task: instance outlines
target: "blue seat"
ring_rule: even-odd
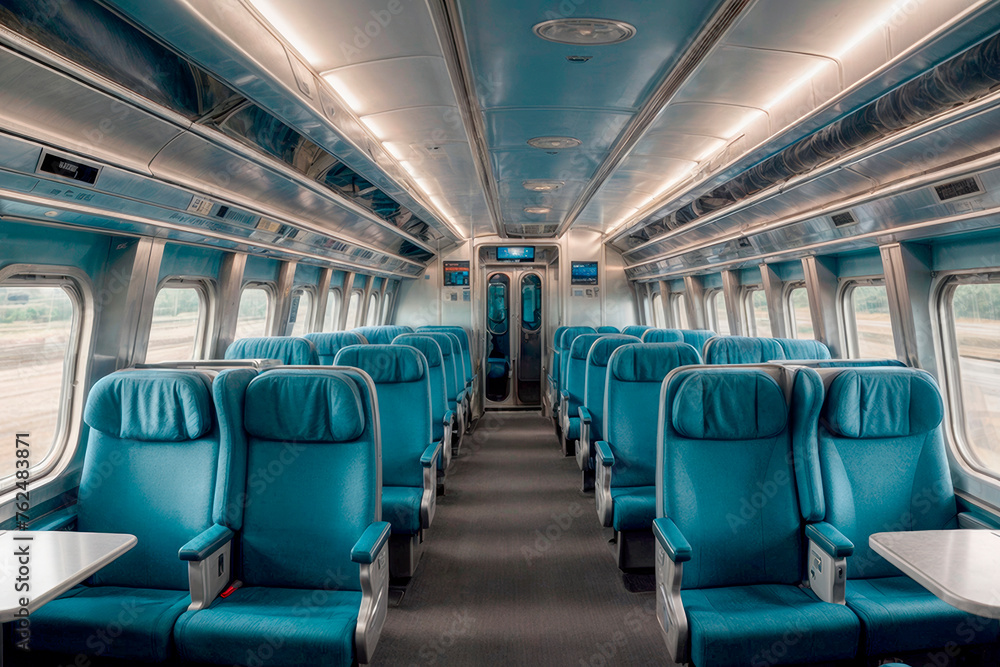
[[[417,333],[430,332],[437,332],[450,333],[457,337],[461,347],[461,358],[464,363],[462,367],[465,381],[465,391],[463,397],[464,406],[463,411],[465,425],[466,429],[470,427],[472,422],[472,404],[478,378],[478,374],[472,361],[470,336],[468,332],[464,327],[443,325],[437,326],[419,326]]]
[[[561,435],[562,425],[562,416],[560,412],[561,394],[565,381],[570,348],[576,337],[586,334],[595,334],[596,330],[592,327],[586,326],[569,326],[564,328],[562,332],[556,340],[556,354],[558,366],[558,370],[556,375],[557,383],[555,390],[554,416],[556,416],[557,434]]]
[[[654,327],[646,325],[630,325],[622,328],[621,333],[625,335],[630,335],[641,339],[644,332]]]
[[[256,337],[239,339],[230,344],[225,353],[225,359],[229,360],[242,359],[276,359],[287,365],[319,365],[319,357],[316,349],[312,342],[304,338],[288,336],[275,336],[271,337]]]
[[[459,454],[468,417],[466,413],[464,374],[463,362],[460,342],[455,333],[423,330],[416,334],[430,337],[436,341],[441,349],[443,360],[443,369],[446,388],[448,409],[455,413],[455,421],[448,446],[451,450],[449,457]]]
[[[411,327],[399,325],[380,325],[378,326],[369,326],[357,327],[351,330],[351,331],[364,337],[369,344],[390,344],[397,336],[408,333],[413,333],[414,331]]]
[[[329,333],[310,333],[302,336],[315,345],[320,365],[331,366],[338,351],[344,347],[351,345],[367,344],[367,340],[362,336],[354,332],[333,332]]]
[[[451,340],[443,334],[425,333],[427,334],[404,334],[397,337],[392,344],[409,346],[421,352],[426,360],[431,394],[431,409],[432,441],[442,443],[442,453],[438,460],[438,487],[443,490],[445,482],[445,473],[451,462],[452,452],[451,442],[452,432],[455,427],[455,413],[453,408],[449,406],[449,389],[447,375],[452,374],[454,369],[450,365],[446,366],[442,344],[447,346],[449,362],[451,358]]]
[[[878,367],[893,367],[906,368],[906,364],[896,359],[825,359],[823,360],[805,360],[797,361],[795,365],[816,368],[855,368]]]
[[[635,337],[623,335],[606,335],[595,341],[588,354],[587,361],[583,405],[578,409],[581,421],[580,438],[576,451],[578,465],[583,472],[583,491],[592,490],[594,461],[593,443],[604,438],[604,402],[608,363],[611,355],[618,347],[639,342]]]
[[[978,619],[945,603],[901,573],[869,547],[870,534],[887,531],[956,529],[958,512],[941,427],[944,411],[941,395],[932,377],[922,370],[892,367],[817,369],[803,369],[798,372],[813,378],[817,395],[827,386],[820,420],[795,431],[796,462],[801,466],[799,481],[803,515],[809,522],[826,522],[854,544],[854,555],[847,559],[846,605],[860,616],[863,628],[863,652],[870,657],[998,641],[998,622]]]
[[[597,333],[606,334],[619,334],[620,332],[617,327],[609,326],[598,326],[597,329]]]
[[[772,340],[776,341],[782,349],[785,359],[790,360],[827,360],[831,359],[831,353],[829,347],[820,341],[804,339],[791,339],[777,338]]]
[[[226,525],[231,507],[224,492],[232,482],[241,485],[246,463],[231,450],[232,440],[222,440],[213,405],[211,381],[205,373],[188,370],[143,370],[117,372],[98,381],[90,392],[83,418],[90,429],[78,503],[32,527],[39,530],[73,527],[80,531],[134,534],[139,540],[134,548],[72,590],[31,614],[32,649],[77,654],[87,654],[133,661],[162,662],[172,653],[171,632],[175,621],[191,603],[187,565],[178,556],[180,549],[217,523]],[[223,372],[215,390],[222,400],[241,392],[257,371],[241,369]],[[111,628],[121,629],[112,641],[106,641]],[[123,611],[129,610],[128,623],[122,622]]]
[[[684,343],[683,333],[678,329],[646,329],[642,334],[642,342],[655,343]]]
[[[703,349],[703,355],[706,364],[715,365],[724,365],[759,364],[777,360],[784,360],[785,356],[782,348],[776,339],[733,336],[716,336],[706,342]]]
[[[691,345],[701,352],[704,348],[705,344],[709,340],[718,336],[714,331],[708,330],[680,330],[684,338],[684,342]]]
[[[615,528],[618,566],[623,569],[652,567],[653,549],[651,527],[655,512],[655,476],[658,403],[661,384],[670,372],[681,366],[700,364],[701,360],[696,350],[685,343],[640,343],[619,347],[611,354],[608,365],[604,413],[605,438],[595,445],[595,498],[598,515],[604,526]]]
[[[370,662],[387,612],[388,580],[385,551],[390,532],[388,524],[380,521],[380,464],[374,388],[364,373],[341,369],[278,369],[260,374],[245,390],[245,407],[237,402],[231,409],[231,419],[246,436],[245,467],[251,471],[268,471],[265,476],[252,472],[241,492],[244,498],[241,525],[235,539],[235,574],[243,585],[224,598],[215,598],[207,608],[185,612],[177,621],[173,634],[180,659],[196,663],[343,666]]]
[[[561,429],[559,422],[558,409],[559,399],[559,378],[561,347],[561,336],[569,326],[559,326],[554,330],[551,352],[551,357],[548,375],[548,401],[550,409],[557,432]]]
[[[777,367],[772,370],[703,367],[679,370],[665,382],[660,404],[660,437],[656,477],[656,588],[657,614],[672,661],[703,667],[734,667],[763,664],[802,664],[854,659],[861,627],[856,615],[844,606],[822,601],[811,591],[801,587],[806,552],[794,479],[789,410],[780,381],[785,371]],[[811,405],[796,405],[814,420],[820,406],[815,399]]]
[[[411,577],[419,559],[423,531],[431,526],[436,507],[436,476],[437,460],[441,453],[441,444],[432,440],[431,411],[431,386],[426,360],[421,352],[408,346],[373,344],[343,348],[336,357],[335,365],[361,369],[369,375],[376,385],[380,420],[382,448],[382,517],[391,524],[390,571],[394,578]]]
[[[579,440],[580,432],[580,422],[579,409],[584,403],[586,384],[587,358],[594,343],[603,337],[601,333],[578,335],[568,347],[565,379],[561,384],[560,398],[561,434],[563,441],[563,450],[566,455],[574,454],[575,441]]]

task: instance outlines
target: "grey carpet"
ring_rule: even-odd
[[[669,662],[656,621],[654,593],[628,593],[607,543],[608,537],[597,520],[593,495],[579,492],[579,472],[575,459],[562,457],[549,419],[526,413],[488,413],[466,439],[462,457],[454,460],[448,476],[447,495],[439,498],[435,522],[426,535],[424,555],[400,605],[391,608],[372,664],[377,666],[562,665],[577,667],[607,665],[661,665]]]

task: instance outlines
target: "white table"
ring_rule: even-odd
[[[983,617],[1000,619],[1000,530],[957,530],[886,532],[871,535],[869,541],[871,548],[910,577],[941,599],[956,608]]]
[[[0,624],[22,619],[26,608],[29,614],[66,592],[135,546],[137,537],[125,534],[85,533],[62,531],[0,531]],[[16,586],[27,583],[31,586],[28,591],[17,591]],[[2,666],[2,646],[0,646],[0,666]],[[22,597],[29,603],[22,607]],[[22,567],[27,567],[27,574],[23,572]]]

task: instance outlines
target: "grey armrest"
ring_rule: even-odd
[[[355,634],[355,647],[359,664],[366,664],[370,662],[382,631],[387,613],[389,573],[388,559],[390,524],[386,522],[375,522],[368,527],[352,550],[352,560],[359,564],[362,597]]]
[[[576,449],[576,457],[579,468],[583,471],[590,469],[591,445],[591,433],[592,417],[589,409],[585,406],[579,407],[580,427],[580,434]]]
[[[421,528],[428,528],[432,523],[436,509],[437,483],[437,461],[442,452],[443,442],[435,442],[426,448],[421,458],[423,469],[423,490],[420,507]]]
[[[603,526],[608,527],[613,526],[613,500],[611,496],[612,469],[615,463],[614,456],[607,441],[597,441],[596,448],[595,500],[598,516]]]
[[[676,663],[686,663],[690,661],[690,637],[688,621],[681,597],[681,591],[684,563],[691,558],[691,548],[672,520],[665,518],[657,518],[652,525],[655,539],[655,587],[657,620],[666,643],[670,659]]]
[[[231,555],[233,531],[226,527],[215,524],[190,541],[179,550],[179,557],[188,562],[188,571],[191,600],[188,611],[197,611],[208,606],[231,580]]]
[[[806,536],[808,540],[807,565],[810,589],[823,601],[838,604],[845,605],[846,583],[846,559],[853,551],[855,545],[830,523],[819,522],[806,526]]]

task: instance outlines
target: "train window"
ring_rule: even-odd
[[[312,321],[314,309],[314,301],[312,291],[306,288],[298,288],[292,292],[292,305],[294,320],[291,333],[292,336],[301,336],[312,331]]]
[[[379,294],[373,293],[369,296],[369,301],[367,313],[365,321],[366,325],[371,326],[378,325],[379,307],[378,309],[379,301]]]
[[[83,299],[77,282],[64,278],[33,276],[15,276],[0,283],[0,367],[0,389],[6,417],[0,421],[0,442],[11,443],[0,455],[0,468],[5,474],[1,485],[5,489],[11,489],[18,479],[37,478],[38,470],[58,459],[70,441],[72,422],[70,416],[73,402],[83,398],[76,395],[81,389],[77,366],[82,339]],[[28,442],[27,446],[14,448],[15,440]],[[15,455],[18,451],[28,452],[27,459]]]
[[[690,329],[687,309],[686,296],[682,292],[672,296],[671,301],[672,312],[674,317],[674,323],[681,329]]]
[[[788,328],[790,337],[800,339],[816,339],[812,321],[807,289],[803,284],[799,283],[790,285],[786,293],[786,305],[789,322]]]
[[[729,324],[727,307],[726,306],[724,292],[721,290],[715,290],[708,295],[708,307],[709,316],[713,318],[713,324],[712,328],[720,335],[730,335],[731,331]]]
[[[842,289],[841,303],[843,327],[849,353],[852,358],[896,358],[896,352],[890,319],[887,289],[880,280],[848,281]]]
[[[342,297],[340,289],[331,289],[327,296],[326,310],[324,318],[323,331],[328,332],[339,330],[340,317],[342,304]]]
[[[390,324],[391,309],[394,298],[394,293],[390,292],[387,292],[384,297],[383,301],[382,324]]]
[[[667,327],[667,321],[664,310],[663,301],[660,292],[654,293],[652,298],[654,322],[657,327]]]
[[[206,284],[196,281],[171,280],[164,283],[157,294],[154,304],[145,359],[148,364],[166,361],[198,359],[204,348],[209,316],[209,291]]]
[[[351,294],[348,306],[348,310],[346,326],[347,329],[352,329],[362,325],[359,321],[361,306],[361,300],[364,294],[359,290],[354,290]]]
[[[750,336],[770,337],[772,333],[769,313],[765,291],[760,288],[751,288],[744,294],[744,305]]]
[[[267,328],[271,305],[271,290],[266,284],[258,283],[250,283],[244,287],[241,297],[237,318],[236,339],[268,335]]]
[[[956,434],[965,447],[965,451],[978,466],[994,474],[1000,473],[1000,388],[996,380],[1000,375],[1000,280],[995,282],[951,283],[945,291],[943,322],[948,322],[951,329],[948,336],[953,344],[952,353],[943,355],[948,371],[949,391],[954,407]]]

